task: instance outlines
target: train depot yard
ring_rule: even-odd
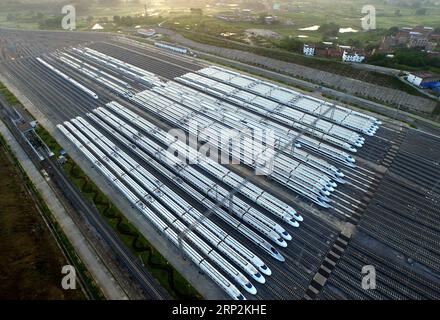
[[[205,297],[221,299],[440,299],[440,136],[410,128],[402,123],[327,100],[201,60],[142,43],[106,34],[0,30],[0,72],[3,82],[27,101],[24,105],[77,163],[92,177],[95,184],[113,190],[115,203],[125,207],[123,214],[137,220],[141,232],[148,240],[159,239],[166,243],[159,251]],[[362,287],[364,266],[373,266],[377,277],[375,290]],[[204,152],[214,145],[229,160],[241,159],[241,163],[215,161]],[[273,145],[255,132],[272,133]],[[225,132],[234,132],[230,140],[220,139]],[[270,150],[273,162],[264,157]],[[259,170],[268,170],[262,175],[254,175]],[[262,147],[255,155],[255,143]],[[177,137],[176,132],[182,133],[186,138]],[[197,141],[192,146],[186,139]]]

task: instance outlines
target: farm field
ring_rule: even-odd
[[[85,299],[81,290],[62,290],[61,285],[61,268],[68,263],[53,238],[35,206],[33,200],[26,190],[25,185],[18,170],[12,163],[2,142],[0,142],[0,149],[0,248],[2,255],[0,262],[0,299],[15,300],[40,300],[44,299],[59,300]]]

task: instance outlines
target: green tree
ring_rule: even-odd
[[[200,15],[204,14],[203,13],[202,9],[200,8],[190,8],[190,10],[191,14]]]
[[[268,14],[267,12],[263,12],[259,14],[258,18],[258,22],[262,24],[266,23],[265,22],[265,18],[269,15]]]
[[[319,30],[327,37],[332,37],[337,36],[339,32],[340,26],[333,22],[329,22],[331,23],[325,23],[320,26]]]
[[[357,48],[360,48],[362,45],[361,41],[357,39],[355,39],[350,38],[347,42],[349,46]]]
[[[281,39],[278,44],[279,47],[289,51],[294,51],[299,52],[301,51],[303,47],[303,43],[300,41],[294,38],[289,37],[285,37]]]
[[[60,16],[56,16],[40,21],[39,23],[39,27],[42,29],[60,29],[61,27],[61,23],[62,17]]]
[[[387,32],[388,35],[395,35],[399,32],[399,28],[395,26],[391,27],[390,27]]]
[[[411,6],[413,7],[411,8],[416,8],[416,9],[420,8],[422,4],[421,5],[421,1],[414,1]]]
[[[388,66],[392,59],[387,58],[385,53],[377,53],[373,55],[372,54],[369,58],[368,56],[367,62],[370,64],[382,66]]]
[[[427,11],[425,8],[420,8],[416,10],[415,15],[422,16],[420,15],[425,15]]]

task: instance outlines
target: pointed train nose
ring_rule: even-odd
[[[256,273],[252,275],[254,276],[252,276],[254,280],[262,284],[264,284],[266,281],[265,277],[259,272]]]
[[[286,220],[289,224],[290,225],[296,228],[300,226],[299,225],[298,221],[294,218],[291,219],[287,220]]]
[[[258,268],[260,271],[262,273],[268,276],[270,276],[272,273],[271,269],[266,265],[264,264],[260,266],[258,266]]]
[[[286,231],[283,231],[281,234],[281,235],[284,239],[289,241],[293,239],[292,238],[290,234]]]
[[[255,295],[257,292],[256,288],[254,286],[251,282],[247,282],[246,284],[242,286],[247,292],[253,295]]]
[[[297,213],[297,211],[292,208],[287,212],[294,218],[294,219],[300,222],[304,220],[303,219],[301,215]]]
[[[272,253],[272,256],[276,259],[281,262],[284,262],[285,260],[284,256],[277,250],[276,250],[272,245],[270,249]]]
[[[287,245],[286,241],[282,238],[280,238],[282,237],[278,238],[276,242],[279,246],[283,247],[287,247]]]

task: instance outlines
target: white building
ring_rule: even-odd
[[[303,51],[304,55],[309,56],[314,56],[315,52],[315,46],[311,45],[304,44],[303,49]]]
[[[426,72],[422,71],[420,72],[413,72],[411,73],[406,77],[407,81],[416,86],[424,88],[427,88],[440,86],[440,75],[437,75],[430,72]]]
[[[139,35],[147,37],[151,37],[152,36],[156,34],[154,33],[156,33],[154,29],[138,29],[137,32]]]
[[[407,78],[407,81],[416,86],[420,86],[421,82],[422,84],[423,79],[422,77],[415,74],[409,74]]]
[[[359,54],[356,52],[349,52],[345,50],[344,51],[342,56],[342,60],[345,62],[350,62],[361,63],[365,59],[365,55],[363,54]]]
[[[100,24],[96,23],[92,28],[92,30],[103,30],[104,29]]]

